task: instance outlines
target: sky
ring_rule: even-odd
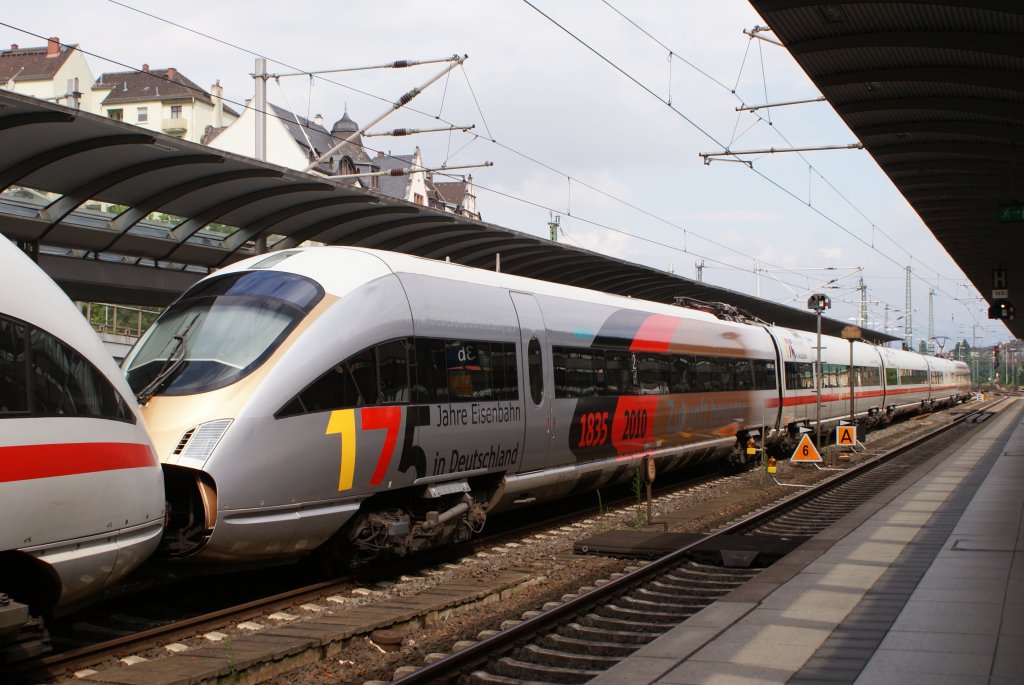
[[[738,155],[743,161],[703,161],[699,153],[852,144],[856,139],[826,102],[738,112],[736,107],[819,97],[819,93],[785,49],[742,33],[765,23],[745,0],[688,1],[670,0],[380,0],[376,3],[243,0],[157,2],[153,0],[50,0],[44,3],[12,3],[0,17],[0,44],[41,45],[49,35],[81,47],[95,75],[149,65],[154,69],[173,67],[205,89],[219,80],[236,111],[253,95],[255,56],[265,56],[272,74],[340,69],[468,54],[467,60],[372,130],[473,125],[472,131],[363,139],[369,150],[406,155],[419,145],[426,167],[494,163],[456,173],[472,175],[483,220],[543,237],[557,214],[563,242],[693,278],[700,262],[705,282],[804,308],[812,291],[832,297],[831,318],[857,323],[860,278],[867,285],[868,327],[904,336],[907,265],[913,271],[911,316],[915,348],[928,334],[929,290],[934,290],[934,334],[948,352],[960,338],[982,345],[1012,338],[1004,325],[986,320],[984,301],[869,155],[861,149]],[[267,82],[270,102],[305,116],[322,114],[328,127],[346,111],[362,126],[389,110],[403,94],[435,78],[446,65],[426,64],[417,67],[281,77]]]

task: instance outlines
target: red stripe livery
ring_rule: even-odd
[[[64,444],[47,444],[0,447],[0,482],[9,482],[133,468],[154,467],[158,461],[148,445],[132,443],[68,443]]]

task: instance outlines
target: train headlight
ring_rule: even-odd
[[[201,424],[185,432],[172,454],[178,457],[177,461],[178,465],[202,468],[233,421],[229,419],[222,419]]]

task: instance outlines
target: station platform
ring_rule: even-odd
[[[737,590],[709,606],[592,681],[591,685],[815,683],[898,684],[980,683],[1024,683],[1024,402],[1013,397],[978,429],[962,439],[952,439],[940,456],[915,470]]]

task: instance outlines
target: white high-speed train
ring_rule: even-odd
[[[814,334],[722,318],[708,312],[632,299],[382,251],[351,248],[302,248],[246,259],[202,280],[166,311],[126,358],[123,367],[140,401],[165,472],[170,513],[164,551],[174,557],[212,563],[281,561],[314,552],[366,560],[466,538],[482,527],[488,514],[628,480],[640,457],[651,455],[660,472],[715,458],[743,463],[749,438],[773,448],[788,445],[815,419]],[[855,415],[869,424],[959,401],[969,396],[969,369],[962,363],[854,342],[852,375],[847,340],[823,337],[823,423],[849,414],[850,376],[855,380]]]
[[[59,614],[87,601],[134,569],[158,547],[165,520],[162,471],[131,391],[108,352],[72,302],[24,253],[0,236],[0,502],[0,590],[14,601],[0,605],[0,651],[36,613]]]

